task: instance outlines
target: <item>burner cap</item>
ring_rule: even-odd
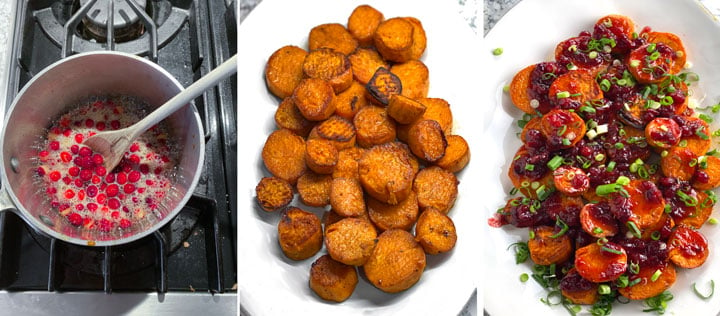
[[[86,19],[95,26],[101,28],[106,28],[109,14],[108,11],[108,1],[114,1],[114,8],[113,25],[115,29],[119,29],[128,27],[138,22],[140,18],[125,0],[97,0],[87,13]],[[144,10],[146,7],[146,0],[129,0],[135,2],[138,6]],[[83,6],[91,0],[80,0],[80,5]]]

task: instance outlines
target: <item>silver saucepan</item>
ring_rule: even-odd
[[[197,108],[189,104],[166,119],[172,141],[179,147],[177,172],[171,188],[161,206],[127,229],[115,229],[110,232],[101,232],[71,225],[69,221],[49,206],[43,190],[34,177],[37,167],[34,160],[39,150],[32,145],[44,138],[52,121],[70,110],[69,106],[93,96],[123,95],[143,99],[152,107],[160,106],[184,88],[166,71],[157,65],[137,56],[116,52],[91,52],[68,57],[49,66],[33,77],[17,95],[5,119],[0,140],[2,186],[0,192],[0,212],[11,210],[37,231],[58,239],[75,244],[94,246],[109,246],[130,242],[150,234],[170,221],[182,208],[190,197],[199,179],[204,159],[204,135]]]

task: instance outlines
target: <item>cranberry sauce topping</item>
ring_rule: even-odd
[[[594,39],[608,38],[614,41],[615,45],[612,49],[612,53],[621,55],[626,54],[638,46],[642,45],[643,41],[639,38],[634,40],[628,37],[627,35],[629,31],[624,25],[612,24],[609,26],[603,23],[596,23],[592,35]]]
[[[647,240],[636,238],[631,238],[627,239],[623,238],[617,238],[612,240],[625,249],[628,256],[628,262],[637,264],[642,267],[661,268],[665,266],[668,260],[668,248],[666,243],[662,241]]]
[[[674,116],[672,117],[680,127],[682,131],[682,138],[695,136],[700,131],[707,133],[705,129],[704,121],[696,119],[691,119],[685,116]]]
[[[606,201],[601,201],[595,204],[587,204],[592,206],[589,207],[590,216],[593,220],[600,223],[605,226],[613,226],[618,227],[618,222],[615,218],[611,209],[611,205]]]
[[[541,203],[540,211],[545,212],[548,216],[550,220],[560,219],[570,226],[579,226],[579,214],[583,204],[582,200],[579,198],[573,198],[565,197],[556,191]]]
[[[557,76],[560,76],[568,71],[566,67],[556,62],[543,62],[536,65],[530,76],[530,87],[529,94],[530,98],[538,101],[539,105],[537,109],[540,113],[546,113],[553,108],[548,97],[548,93],[550,86]]]
[[[536,152],[534,153],[528,153],[520,155],[514,159],[511,167],[516,174],[528,177],[535,180],[540,178],[548,172],[547,163],[550,159],[550,158],[547,152]]]
[[[667,177],[663,177],[658,182],[658,188],[661,190],[666,203],[670,205],[671,212],[670,214],[676,221],[689,216],[692,216],[696,209],[696,205],[702,202],[697,200],[698,196],[697,192],[688,181],[682,181],[675,178]]]
[[[609,64],[612,58],[610,54],[604,50],[604,46],[599,39],[593,39],[587,32],[582,35],[568,39],[558,44],[556,51],[556,59],[561,65],[565,66],[572,64],[580,68],[592,68]]]
[[[583,278],[576,270],[572,269],[563,278],[560,282],[560,290],[567,292],[576,292],[587,291],[595,288],[595,283],[592,282]]]

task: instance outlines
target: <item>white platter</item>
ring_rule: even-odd
[[[268,57],[280,47],[291,44],[307,48],[307,34],[313,26],[325,23],[346,23],[349,15],[358,4],[367,3],[384,13],[385,17],[412,16],[420,19],[426,31],[428,46],[423,59],[430,71],[430,97],[442,97],[450,103],[455,119],[454,132],[466,137],[475,156],[481,153],[477,146],[482,128],[477,110],[483,105],[479,103],[478,60],[480,40],[457,12],[457,7],[451,2],[405,0],[401,1],[289,1],[265,0],[241,23],[238,34],[239,57],[238,72],[238,159],[238,289],[240,305],[251,315],[330,315],[376,314],[389,315],[455,315],[459,313],[476,287],[479,249],[479,196],[474,192],[480,183],[479,173],[480,165],[472,161],[460,175],[459,197],[449,215],[454,219],[459,238],[456,247],[450,254],[428,257],[428,265],[419,283],[403,293],[389,294],[380,291],[361,278],[353,295],[343,303],[330,303],[320,300],[307,285],[311,262],[326,252],[324,248],[315,257],[299,262],[289,260],[282,253],[277,243],[277,223],[281,214],[264,212],[256,205],[254,188],[262,177],[269,175],[260,158],[264,142],[275,127],[273,116],[279,100],[268,92],[264,80],[263,70]],[[313,209],[320,217],[323,211]],[[296,199],[292,205],[300,206]]]
[[[504,205],[512,185],[507,177],[507,170],[512,156],[521,143],[515,134],[520,131],[515,122],[523,114],[514,107],[502,89],[520,69],[528,65],[551,59],[556,44],[585,30],[591,31],[594,23],[602,16],[612,13],[627,15],[636,22],[636,30],[648,25],[654,30],[676,33],[683,40],[693,65],[690,70],[700,75],[700,85],[693,88],[694,96],[702,107],[720,103],[720,28],[715,20],[697,1],[665,1],[643,0],[626,1],[592,0],[585,1],[567,0],[524,0],[506,14],[484,39],[485,51],[501,46],[505,52],[497,57],[485,52],[481,61],[490,77],[482,86],[482,103],[493,109],[485,117],[486,127],[482,150],[487,153],[483,162],[483,192],[487,192],[483,212],[483,251],[484,265],[481,280],[485,310],[492,316],[513,315],[569,315],[562,306],[550,307],[539,301],[548,294],[532,279],[523,284],[518,279],[522,273],[531,274],[531,263],[515,265],[513,251],[506,248],[519,240],[527,241],[527,229],[491,228],[486,222],[498,208]],[[720,310],[720,295],[714,295],[710,300],[702,300],[692,292],[691,286],[696,281],[700,290],[708,291],[710,280],[720,281],[720,226],[706,225],[701,229],[710,242],[710,256],[703,266],[694,270],[678,269],[677,280],[670,290],[674,297],[668,306],[667,315],[716,315]],[[612,315],[646,315],[642,301],[614,305]],[[713,216],[719,216],[716,205]]]

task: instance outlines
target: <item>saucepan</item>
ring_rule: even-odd
[[[89,98],[107,96],[127,96],[144,100],[152,109],[159,106],[183,90],[182,85],[169,73],[157,65],[143,58],[119,52],[89,52],[68,57],[49,66],[33,77],[18,94],[7,113],[0,138],[1,165],[0,211],[13,211],[37,232],[74,244],[90,246],[109,246],[127,243],[146,236],[171,221],[187,202],[199,180],[204,159],[205,145],[200,117],[194,105],[188,104],[164,120],[173,143],[177,145],[176,172],[164,201],[154,210],[128,228],[119,228],[104,232],[73,225],[49,204],[43,188],[39,186],[36,176],[37,168],[35,160],[39,149],[32,145],[45,138],[51,122],[69,111],[71,106]]]

